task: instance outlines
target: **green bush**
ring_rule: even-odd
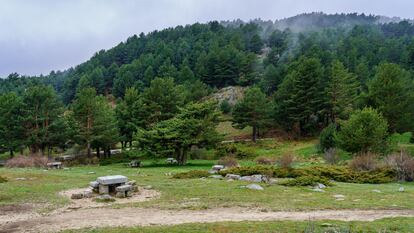
[[[339,182],[356,183],[369,183],[374,184],[387,183],[392,182],[396,180],[396,173],[393,169],[385,167],[381,168],[371,171],[355,171],[347,167],[343,166],[316,166],[306,168],[298,169],[297,174],[298,172],[301,176],[312,175],[310,176],[324,177],[330,180],[334,180]]]
[[[336,134],[335,139],[336,142],[340,148],[346,151],[354,153],[365,152],[371,151],[384,153],[387,149],[388,126],[387,121],[383,118],[381,114],[374,109],[370,108],[363,108],[365,109],[354,112],[349,119],[341,124],[340,131]]]
[[[178,173],[173,175],[173,178],[178,179],[193,179],[198,178],[207,177],[211,174],[208,173],[208,171],[200,170],[193,170],[188,172]]]
[[[248,176],[258,174],[264,175],[272,177],[274,176],[274,168],[270,166],[248,166],[246,167],[239,167],[223,170],[222,170],[218,173],[224,176],[225,176],[228,174],[237,174],[243,176]]]
[[[216,156],[219,157],[231,156],[235,157],[239,159],[243,159],[252,158],[256,157],[255,149],[254,148],[250,148],[248,147],[244,148],[236,143],[232,143],[228,144],[223,144],[217,148],[216,152]]]
[[[331,186],[333,185],[327,178],[309,175],[305,176],[302,176],[297,178],[282,182],[280,182],[281,185],[288,186],[314,186],[318,184],[319,183],[323,184],[327,186]]]
[[[7,179],[1,176],[0,177],[0,183],[4,183],[8,181]]]
[[[232,107],[228,101],[227,100],[223,100],[220,105],[220,111],[221,109],[222,113],[227,114],[231,113],[232,109]]]
[[[321,131],[319,138],[319,148],[320,152],[324,152],[331,148],[336,148],[335,137],[337,126],[336,124],[331,124],[329,125]]]

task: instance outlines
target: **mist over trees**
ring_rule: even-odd
[[[54,71],[45,76],[28,77],[12,74],[5,79],[0,79],[0,147],[12,153],[29,147],[32,153],[48,154],[53,148],[66,148],[75,144],[82,145],[90,156],[94,148],[100,154],[108,155],[110,148],[120,141],[123,147],[134,146],[143,153],[158,156],[175,156],[181,163],[185,163],[190,146],[214,146],[218,139],[213,125],[217,124],[215,105],[205,101],[208,95],[218,89],[234,85],[250,87],[245,96],[233,109],[233,124],[238,127],[253,126],[252,139],[256,139],[257,131],[274,128],[303,137],[316,136],[327,126],[333,123],[341,125],[357,112],[365,107],[369,107],[384,119],[387,133],[413,131],[414,114],[413,97],[414,43],[414,25],[409,21],[392,22],[380,17],[352,14],[328,15],[316,13],[301,15],[276,22],[256,20],[247,23],[239,21],[214,22],[176,27],[133,36],[109,50],[99,51],[88,61],[65,71]]]

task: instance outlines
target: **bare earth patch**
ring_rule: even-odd
[[[90,198],[76,199],[74,200],[70,198],[73,193],[78,193],[86,189],[86,188],[66,190],[61,192],[58,194],[66,197],[71,200],[69,205],[67,205],[62,208],[57,209],[46,215],[42,215],[36,212],[35,209],[40,208],[30,204],[0,206],[0,233],[7,232],[43,232],[46,230],[40,230],[26,229],[20,224],[36,219],[42,219],[51,216],[56,216],[63,215],[66,213],[77,210],[96,208],[91,212],[97,211],[101,211],[97,208],[109,207],[115,204],[124,204],[142,202],[151,200],[160,196],[159,192],[155,190],[139,187],[139,192],[134,193],[131,197],[121,199],[117,198],[115,202],[108,203],[95,201],[96,194]]]
[[[147,201],[159,197],[160,193],[155,190],[149,189],[145,189],[139,186],[139,192],[133,193],[133,197],[123,198],[116,198],[116,201],[111,203],[97,202],[95,201],[95,197],[99,195],[93,193],[93,197],[89,198],[77,199],[71,199],[71,203],[64,209],[74,209],[95,208],[109,206],[115,204],[123,204]],[[73,189],[60,192],[59,194],[66,197],[70,199],[72,194],[81,192],[86,189],[84,188],[80,189]],[[59,209],[58,212],[62,212],[62,209]]]
[[[414,217],[414,210],[329,210],[294,212],[261,212],[260,210],[237,208],[222,208],[206,210],[165,210],[155,209],[133,208],[112,209],[108,208],[87,208],[28,219],[14,222],[0,226],[0,232],[56,232],[67,229],[75,229],[103,227],[113,227],[122,226],[126,227],[156,225],[173,225],[187,223],[203,223],[229,221],[260,221],[283,220],[291,220],[302,221],[311,219],[314,220],[324,220],[361,221],[372,221],[377,219],[393,217]]]

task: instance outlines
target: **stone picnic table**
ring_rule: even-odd
[[[124,176],[120,175],[110,175],[112,176],[108,176],[98,177],[96,181],[90,182],[90,186],[97,191],[102,195],[103,194],[116,193],[117,197],[125,197],[129,194],[127,193],[134,190],[132,190],[132,185],[128,184],[125,184],[128,182],[128,178]]]
[[[51,169],[61,169],[62,167],[62,163],[60,162],[49,162],[48,164],[47,162],[47,167]]]

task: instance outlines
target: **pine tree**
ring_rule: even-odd
[[[414,129],[414,86],[412,80],[411,82],[409,72],[400,67],[399,65],[390,63],[383,63],[378,68],[375,77],[368,83],[367,104],[379,110],[387,120],[389,125],[389,130],[392,132],[401,132],[399,133],[410,131]]]
[[[293,64],[288,75],[281,85],[281,87],[276,94],[275,103],[278,122],[284,124],[281,120],[285,119],[289,123],[288,128],[293,128],[295,123],[297,124],[300,135],[305,136],[315,131],[320,120],[320,116],[323,109],[323,105],[324,99],[323,90],[321,86],[321,79],[323,71],[320,61],[315,58],[311,58],[301,57],[298,61]]]
[[[24,121],[27,139],[26,141],[29,146],[31,153],[35,154],[40,152],[44,154],[45,150],[51,146],[51,138],[53,135],[53,131],[51,131],[51,127],[56,120],[63,114],[63,106],[58,99],[56,93],[51,86],[36,85],[27,89],[23,96]]]
[[[265,95],[258,87],[254,87],[247,90],[243,99],[235,105],[233,112],[233,125],[237,128],[243,129],[247,126],[252,126],[252,141],[255,142],[258,134],[258,130],[269,124],[269,116],[270,104]]]
[[[356,102],[359,86],[355,76],[348,71],[341,62],[336,60],[331,65],[330,77],[326,91],[328,97],[327,101],[328,107],[328,115],[332,122],[337,123],[337,119],[346,119],[354,108]]]
[[[0,96],[0,147],[7,149],[10,153],[10,156],[13,156],[15,151],[24,144],[24,134],[23,119],[24,115],[23,110],[23,104],[22,99],[13,92],[1,95]]]

